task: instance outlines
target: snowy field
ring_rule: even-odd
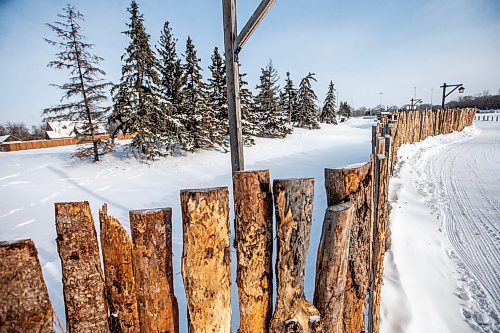
[[[475,125],[464,132],[430,138],[420,143],[402,146],[399,151],[399,164],[390,186],[392,246],[385,259],[384,285],[382,291],[382,332],[500,332],[500,122],[475,121]]]
[[[108,211],[122,222],[125,228],[129,230],[128,210],[170,206],[173,210],[174,286],[179,303],[181,332],[187,332],[185,296],[180,273],[182,249],[182,233],[179,191],[185,188],[201,188],[213,186],[227,186],[231,189],[230,155],[214,151],[206,151],[173,158],[167,158],[149,165],[137,161],[122,149],[98,164],[87,163],[69,158],[74,147],[60,147],[33,151],[26,151],[0,154],[0,240],[9,240],[29,238],[33,239],[38,249],[44,275],[53,304],[64,325],[64,311],[60,264],[55,241],[54,202],[77,201],[89,200],[94,216],[94,221],[98,231],[98,210],[103,203],[108,203]],[[314,177],[316,181],[315,187],[314,216],[307,264],[305,292],[308,299],[312,301],[316,255],[326,203],[323,175],[324,168],[344,166],[369,160],[372,119],[352,119],[337,126],[322,124],[322,129],[313,131],[296,129],[293,134],[285,139],[256,139],[257,145],[245,149],[246,169],[270,169],[272,178]],[[233,282],[233,332],[238,328],[238,317],[236,284]],[[233,263],[237,259],[233,249]]]

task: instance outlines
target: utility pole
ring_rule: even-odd
[[[276,0],[263,0],[253,14],[240,33],[237,32],[236,8],[236,0],[222,0],[225,54],[227,83],[227,92],[229,123],[229,128],[231,155],[232,172],[244,170],[243,142],[242,137],[239,74],[238,54],[243,46],[248,40],[259,24]]]

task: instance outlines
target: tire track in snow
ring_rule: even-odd
[[[439,194],[443,193],[445,216],[445,225],[446,233],[458,257],[459,267],[463,270],[462,274],[470,273],[475,281],[466,281],[477,300],[481,309],[486,312],[498,324],[500,313],[500,231],[500,205],[497,199],[496,189],[500,187],[500,178],[494,170],[499,163],[500,128],[484,129],[480,136],[470,141],[453,145],[430,160],[430,171],[428,175],[433,178],[434,183],[440,188],[434,195],[437,201]],[[475,318],[481,325],[481,319]],[[482,327],[487,330],[487,326]]]

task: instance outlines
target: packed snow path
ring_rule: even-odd
[[[392,208],[390,219],[392,245],[384,260],[384,285],[382,291],[382,332],[500,332],[500,194],[500,123],[476,121],[472,128],[467,128],[463,132],[429,138],[419,143],[402,146],[398,152],[398,162],[390,186],[390,200]]]
[[[444,194],[447,199],[448,207],[446,213],[446,233],[457,255],[486,294],[491,303],[491,311],[498,315],[500,311],[500,163],[500,127],[498,123],[477,121],[475,125],[481,128],[481,134],[472,140],[453,145],[430,161],[431,175],[439,180],[438,184],[444,189]]]

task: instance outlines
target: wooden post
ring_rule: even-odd
[[[227,92],[229,123],[229,129],[231,152],[232,172],[244,170],[243,145],[242,136],[241,117],[239,77],[239,68],[237,56],[243,46],[250,37],[276,0],[263,0],[251,17],[239,35],[237,35],[236,0],[222,0],[225,54],[227,85]]]
[[[188,310],[188,324],[190,333],[231,333],[231,263],[228,188],[219,188],[192,190],[182,190],[180,194],[181,202],[183,226],[183,238],[182,273],[185,288]]]
[[[346,285],[346,276],[348,264],[349,250],[350,231],[352,223],[354,210],[353,205],[349,202],[337,205],[328,207],[325,214],[320,242],[317,255],[316,272],[314,299],[314,305],[320,312],[323,324],[323,328],[324,332],[339,333],[344,332],[343,325],[343,314],[344,292]]]
[[[53,333],[53,310],[45,283],[43,277],[38,257],[38,253],[33,240],[20,240],[13,242],[0,242],[0,332],[10,332],[15,333],[30,332]]]
[[[370,244],[372,236],[372,216],[371,212],[372,190],[372,175],[371,166],[369,162],[363,165],[351,168],[325,169],[325,187],[327,195],[328,206],[337,205],[347,201],[352,202],[354,213],[350,234],[348,263],[343,308],[343,332],[359,332],[364,331],[365,327],[364,313],[370,278],[370,259],[371,249]]]
[[[377,202],[376,207],[376,219],[374,225],[372,271],[372,284],[370,290],[370,296],[369,333],[378,333],[380,330],[380,309],[381,301],[380,296],[382,284],[383,272],[383,262],[386,249],[386,234],[388,222],[388,211],[387,192],[388,188],[387,169],[387,161],[386,157],[382,155],[378,155],[376,159],[377,160],[375,172],[379,174],[376,195],[374,199]]]
[[[269,171],[236,172],[233,176],[235,215],[235,243],[237,250],[237,278],[240,318],[240,326],[237,333],[252,333],[267,332],[272,314],[272,289],[273,284],[272,263],[273,239],[273,201],[271,189]]]
[[[105,203],[99,212],[100,224],[100,234],[102,253],[104,265],[105,279],[106,288],[108,303],[110,310],[110,317],[109,317],[111,332],[136,333],[140,332],[136,293],[136,286],[133,269],[133,265],[132,242],[129,236],[118,220],[107,214],[107,206]]]
[[[104,277],[102,272],[96,232],[89,204],[86,200],[85,202],[55,203],[56,226],[57,232],[57,248],[61,259],[63,286],[66,314],[66,328],[68,333],[83,332],[109,332],[107,312],[107,303],[105,297]]]
[[[236,6],[236,0],[222,0],[223,8],[224,41],[225,49],[225,61],[226,65],[228,112],[229,118],[229,129],[231,152],[232,172],[244,170],[243,145],[242,137],[241,116],[241,111],[239,89],[239,69],[234,48],[237,35]]]
[[[140,327],[140,332],[178,332],[178,306],[173,287],[172,248],[172,215],[171,208],[162,208],[158,209],[134,210],[129,212],[131,230],[133,245],[133,263]]]
[[[269,333],[293,332],[309,333],[316,332],[322,332],[322,324],[319,311],[304,298],[304,286],[303,288],[307,254],[309,245],[312,218],[314,187],[314,179],[288,179],[284,180],[273,180],[273,190],[276,216],[277,240],[277,255],[276,268],[277,294],[275,311],[272,318]]]

